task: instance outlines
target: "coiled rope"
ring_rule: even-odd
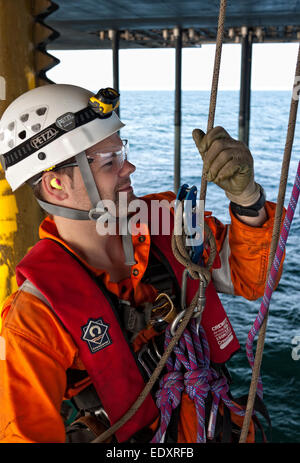
[[[177,408],[181,401],[181,397],[183,390],[187,393],[190,399],[194,401],[197,417],[197,443],[205,443],[209,439],[214,439],[216,422],[219,405],[221,400],[232,411],[240,416],[244,415],[245,411],[235,405],[228,395],[229,387],[226,379],[223,375],[219,376],[215,370],[210,366],[210,354],[209,345],[203,327],[197,323],[197,319],[192,319],[188,327],[184,331],[178,344],[174,347],[175,361],[169,358],[166,365],[168,372],[160,379],[160,389],[156,392],[157,401],[157,405],[161,410],[161,419],[160,426],[151,442],[156,443],[162,442],[171,418],[172,410]],[[210,390],[213,397],[207,436],[205,428],[205,402]],[[165,342],[165,348],[172,338],[169,326],[166,331]]]

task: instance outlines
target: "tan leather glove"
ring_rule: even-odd
[[[250,206],[258,201],[260,194],[260,185],[254,181],[254,177],[253,158],[248,148],[244,143],[231,138],[224,128],[218,126],[210,130],[206,135],[201,129],[194,129],[192,135],[204,163],[203,171],[207,176],[207,180],[215,183],[225,191],[227,197],[233,202],[243,206]]]

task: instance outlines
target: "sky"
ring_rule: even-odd
[[[173,90],[175,86],[175,49],[132,49],[132,50],[119,50],[119,68],[120,90]],[[48,71],[47,76],[56,83],[67,83],[82,86],[92,90],[96,90],[101,87],[112,86],[112,52],[108,50],[87,50],[65,51],[51,50],[50,53],[60,59],[60,64]],[[290,43],[266,44],[260,43],[253,45],[252,58],[252,90],[291,90],[293,85],[298,47],[298,43]],[[204,45],[200,48],[188,48],[182,50],[182,90],[210,90],[215,52],[215,45]],[[222,55],[219,85],[219,90],[238,90],[240,85],[241,44],[225,44],[222,48]]]

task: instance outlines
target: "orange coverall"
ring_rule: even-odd
[[[85,370],[84,365],[78,355],[78,350],[71,337],[48,306],[34,295],[23,291],[17,291],[7,299],[2,309],[2,328],[1,335],[6,341],[6,360],[0,360],[0,443],[64,443],[66,439],[64,422],[60,414],[62,400],[71,398],[91,383],[89,379],[84,380],[73,389],[67,388],[66,372],[69,368]],[[255,300],[263,295],[276,205],[266,201],[267,221],[260,227],[251,227],[241,222],[231,213],[231,225],[224,225],[212,216],[210,212],[205,212],[205,219],[211,228],[216,239],[218,253],[221,252],[228,235],[229,250],[228,254],[230,282],[234,293],[250,300]],[[147,267],[151,236],[147,232],[143,241],[132,235],[135,257],[137,264],[132,268],[139,270],[129,278],[117,283],[111,281],[108,273],[100,269],[92,269],[97,276],[101,275],[108,290],[125,300],[129,300],[137,306],[146,301],[153,301],[156,296],[156,290],[151,286],[140,282]],[[193,404],[188,397],[184,395],[178,438],[178,442],[196,442],[196,417]],[[61,242],[54,221],[48,216],[39,227],[40,238],[49,237]],[[175,197],[174,193],[169,192],[147,196],[153,199],[167,199],[171,202]],[[139,336],[136,342],[143,342],[143,336]],[[75,253],[67,244],[63,243],[70,250]],[[92,268],[85,261],[87,268]]]

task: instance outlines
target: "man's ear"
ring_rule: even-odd
[[[50,197],[54,198],[59,201],[62,201],[68,198],[68,186],[66,180],[66,176],[61,174],[57,172],[47,172],[43,174],[42,181],[42,187],[46,195]]]

